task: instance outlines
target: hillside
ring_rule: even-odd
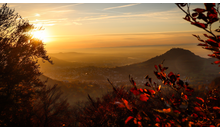
[[[76,80],[73,82],[65,81],[67,80],[60,81],[53,79],[50,78],[44,75],[41,75],[40,78],[41,81],[47,81],[46,85],[50,87],[54,85],[57,85],[64,94],[65,96],[68,100],[70,104],[74,104],[77,102],[83,101],[87,100],[87,97],[88,93],[91,97],[95,97],[96,98],[105,94],[106,92],[111,90],[112,89],[110,85],[109,84],[105,84],[105,88],[102,87],[98,84],[96,84],[92,82],[84,82],[77,80]]]
[[[120,73],[128,74],[132,74],[139,77],[143,77],[147,74],[149,75],[153,75],[153,71],[155,70],[154,65],[158,65],[159,64],[164,60],[164,66],[169,67],[168,71],[171,71],[175,73],[179,73],[182,75],[189,77],[193,76],[194,77],[206,75],[213,76],[217,74],[220,70],[218,66],[216,65],[210,64],[216,59],[210,58],[202,58],[198,56],[191,52],[191,51],[179,48],[173,48],[161,55],[150,59],[144,62],[115,68],[115,71],[117,71]]]

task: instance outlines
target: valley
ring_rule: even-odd
[[[45,76],[50,78],[48,84],[58,84],[67,95],[70,102],[78,101],[73,99],[87,100],[87,94],[89,94],[93,97],[98,97],[113,89],[106,79],[109,79],[116,87],[125,86],[130,87],[131,85],[128,78],[129,73],[133,77],[139,88],[144,88],[146,81],[144,78],[147,74],[152,78],[155,83],[161,84],[161,81],[157,79],[153,72],[155,71],[154,65],[158,65],[164,60],[164,66],[168,67],[167,74],[171,71],[176,74],[179,73],[182,80],[187,82],[191,85],[196,86],[203,84],[203,85],[208,86],[214,78],[219,76],[220,71],[218,66],[211,64],[216,59],[208,58],[203,58],[196,55],[190,51],[185,49],[177,48],[173,48],[162,54],[145,61],[139,62],[133,64],[120,66],[110,67],[99,67],[100,64],[96,66],[91,64],[87,60],[87,63],[73,62],[68,62],[71,58],[71,55],[75,55],[73,53],[68,57],[65,53],[60,55],[67,57],[61,60],[60,61],[61,56],[57,55],[53,55],[51,56],[54,63],[53,65],[46,63],[40,62],[41,70]],[[112,61],[107,58],[106,62],[109,60],[110,63]],[[123,61],[120,63],[129,63]],[[42,78],[46,80],[46,77]],[[70,58],[67,62],[66,60]]]

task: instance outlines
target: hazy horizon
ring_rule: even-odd
[[[92,48],[74,49],[56,50],[48,52],[49,56],[50,54],[63,53],[72,53],[70,52],[79,53],[85,53],[104,54],[123,54],[130,53],[131,55],[133,54],[137,54],[137,53],[145,55],[146,54],[154,54],[147,57],[149,57],[147,60],[150,58],[152,58],[158,55],[160,55],[173,48],[182,48],[188,50],[189,50],[194,53],[194,54],[204,58],[211,58],[207,55],[212,52],[208,50],[206,50],[196,45],[198,44],[185,44],[183,45],[152,45],[134,46],[130,46],[112,47],[108,47]]]

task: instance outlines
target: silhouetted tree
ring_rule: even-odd
[[[31,31],[36,30],[40,30],[43,28],[36,28],[26,20],[25,20],[12,9],[7,6],[7,4],[3,4],[0,10],[0,105],[1,103],[0,112],[0,126],[31,126],[31,118],[33,114],[33,102],[36,98],[36,90],[40,90],[40,88],[45,84],[39,80],[39,75],[42,73],[39,71],[38,58],[41,58],[51,63],[53,63],[47,55],[42,40],[36,39],[31,35]]]
[[[40,93],[38,93],[38,97],[34,104],[34,111],[35,113],[32,119],[33,119],[33,126],[48,126],[52,127],[57,126],[68,126],[71,121],[69,121],[70,119],[70,111],[68,110],[69,106],[66,99],[63,96],[63,94],[60,88],[55,85],[53,87],[49,87],[45,85],[40,91]]]

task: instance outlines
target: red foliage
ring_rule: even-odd
[[[214,62],[216,64],[220,63],[220,37],[215,35],[212,31],[211,28],[212,24],[217,21],[219,21],[219,17],[220,13],[218,8],[217,10],[215,9],[219,7],[214,4],[215,3],[204,3],[205,9],[201,8],[197,8],[192,11],[196,11],[195,12],[191,14],[189,10],[187,11],[184,10],[180,4],[177,4],[177,5],[186,15],[186,17],[184,19],[190,22],[194,25],[198,27],[203,29],[210,34],[212,35],[210,36],[209,36],[206,34],[203,35],[209,39],[205,40],[202,40],[199,36],[195,35],[193,35],[200,41],[205,43],[199,43],[198,46],[205,46],[202,48],[213,51],[209,56],[217,58],[219,60]],[[197,20],[203,20],[205,23],[198,22]],[[220,30],[219,28],[214,31],[219,32],[220,32]],[[187,4],[186,5],[189,9],[189,5]],[[207,27],[209,26],[210,28]]]
[[[219,61],[216,61],[213,63],[218,64],[220,63],[220,59]]]
[[[141,93],[139,92],[141,91],[137,90],[138,89],[134,87],[129,90],[133,93],[133,94],[137,96],[138,95]]]
[[[127,124],[130,120],[134,118],[135,117],[130,116],[125,120],[125,124]]]
[[[144,93],[145,94],[141,94],[140,96],[140,100],[143,101],[147,102],[149,98],[149,95]]]
[[[203,102],[205,101],[201,98],[199,97],[195,97],[198,99],[202,101]]]
[[[201,28],[207,28],[207,24],[202,23],[198,22],[191,22],[191,24]]]
[[[194,107],[194,110],[199,112],[200,111],[202,110],[198,107]]]

